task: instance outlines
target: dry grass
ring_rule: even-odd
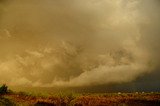
[[[23,93],[22,92],[20,93],[15,93],[3,95],[2,97],[11,101],[17,105],[26,105],[47,106],[160,106],[160,94],[158,93],[115,93],[97,94],[78,94],[78,95],[73,93],[71,94],[49,95],[51,96],[40,96]]]

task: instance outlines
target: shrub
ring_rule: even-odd
[[[8,90],[8,85],[7,87],[4,83],[0,88],[0,94],[6,94]]]

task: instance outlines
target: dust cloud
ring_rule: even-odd
[[[1,0],[0,3],[0,75],[0,83],[5,83],[9,85],[16,86],[50,87],[57,86],[73,87],[76,86],[87,86],[105,84],[119,84],[133,81],[147,73],[151,73],[155,71],[159,71],[159,62],[160,58],[159,54],[160,50],[160,43],[159,45],[160,38],[159,33],[160,35],[160,1],[158,0],[83,0]]]

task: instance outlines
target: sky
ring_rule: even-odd
[[[159,44],[160,38],[160,1],[158,0],[0,0],[0,83],[12,86],[50,87],[82,87],[82,88],[95,86],[102,87],[102,89],[108,85],[115,85],[134,84],[135,87],[143,88],[147,87],[151,89],[155,89],[160,90],[159,80],[160,70],[160,42]],[[149,86],[150,84],[155,87]]]

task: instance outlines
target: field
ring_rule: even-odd
[[[40,94],[36,94],[21,92],[9,92],[11,93],[1,95],[0,98],[0,106],[16,106],[14,105],[23,106],[29,106],[27,105],[34,106],[32,105],[37,106],[160,106],[160,93],[152,93],[154,92],[148,93],[143,93],[145,92],[137,93],[139,92],[131,93],[98,93],[80,93],[82,94],[74,93],[60,93],[49,95],[51,94],[46,94],[44,95]]]

